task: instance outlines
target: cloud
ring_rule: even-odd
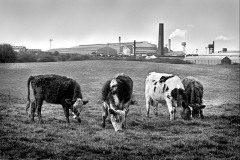
[[[215,40],[222,41],[226,41],[231,39],[231,38],[223,36],[224,35],[221,35],[217,37],[216,36]]]
[[[176,29],[175,31],[170,34],[169,38],[171,39],[175,37],[177,37],[184,38],[187,32],[187,30]]]
[[[191,24],[186,25],[189,27],[195,27],[195,25]]]

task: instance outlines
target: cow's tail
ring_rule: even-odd
[[[26,114],[28,114],[28,110],[31,104],[30,95],[30,85],[31,81],[35,78],[32,76],[31,75],[28,79],[27,83],[28,91],[27,99],[26,110]]]

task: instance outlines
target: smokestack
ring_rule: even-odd
[[[169,53],[171,50],[171,39],[168,39]]]
[[[163,23],[159,23],[159,30],[158,45],[158,54],[164,55],[164,24]]]
[[[119,36],[119,52],[121,52],[121,36]]]
[[[134,40],[134,58],[136,58],[136,40]]]
[[[214,53],[214,51],[215,45],[213,40],[213,46],[212,53]]]

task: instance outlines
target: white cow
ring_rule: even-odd
[[[170,114],[170,120],[172,120],[175,118],[176,108],[177,106],[183,108],[183,110],[181,114],[182,118],[186,120],[189,120],[191,116],[191,111],[188,105],[187,97],[184,90],[184,87],[179,77],[171,74],[161,73],[151,72],[147,77],[145,83],[145,94],[146,102],[147,116],[149,116],[149,112],[150,106],[151,105],[155,107],[154,113],[157,114],[157,108],[159,103],[166,103]]]

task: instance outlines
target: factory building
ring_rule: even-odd
[[[80,45],[75,47],[67,48],[65,48],[51,49],[50,52],[54,52],[57,51],[60,53],[68,53],[87,54],[92,54],[93,52],[98,53],[104,54],[108,54],[109,48],[111,48],[111,55],[113,53],[126,55],[127,56],[133,55],[134,53],[134,42],[124,42],[122,43],[116,43],[98,44]],[[136,46],[135,50],[136,56],[140,56],[150,54],[157,54],[157,46],[154,44],[149,43],[146,41],[139,41],[141,42],[136,42]],[[116,52],[112,52],[114,50],[118,51]],[[107,50],[105,47],[109,47],[108,48]],[[104,48],[105,48],[105,49],[101,49]]]

